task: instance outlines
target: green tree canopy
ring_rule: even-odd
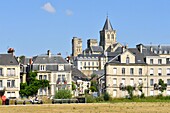
[[[69,99],[73,96],[72,95],[70,90],[58,90],[57,92],[56,90],[55,97],[53,98],[58,99]]]
[[[38,89],[42,88],[49,87],[49,81],[47,80],[39,80],[35,77],[37,77],[37,72],[29,72],[29,76],[28,77],[29,79],[30,80],[25,83],[21,83],[20,86],[20,93],[21,97],[26,96],[26,97],[31,96],[33,96],[37,94],[38,93]]]

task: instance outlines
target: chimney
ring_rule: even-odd
[[[48,49],[47,54],[50,58],[51,56],[51,51],[49,50]]]
[[[153,52],[153,48],[154,47],[150,46],[150,51]]]
[[[29,64],[32,65],[33,61],[32,62],[32,58],[29,59]]]
[[[125,50],[125,47],[123,45],[122,48],[122,54]]]
[[[143,45],[141,44],[137,45],[136,44],[137,49],[141,52],[139,53],[142,53],[143,47]]]
[[[14,55],[15,50],[13,48],[9,48],[7,52],[10,54]]]
[[[125,47],[126,50],[128,48],[128,44],[126,44]]]

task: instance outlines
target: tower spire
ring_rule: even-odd
[[[107,12],[107,17],[104,25],[103,30],[113,30],[113,29],[108,17],[108,13]]]

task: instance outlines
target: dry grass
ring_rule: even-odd
[[[53,104],[45,105],[35,105],[17,106],[0,106],[0,113],[168,113],[170,110],[170,104],[165,102],[147,103],[146,102],[140,103],[133,103],[127,102],[129,103],[115,103],[111,104],[107,103],[103,103],[99,104],[100,103],[88,104],[59,104],[51,105]]]

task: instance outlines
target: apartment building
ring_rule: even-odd
[[[20,67],[19,63],[16,58],[13,54],[14,50],[11,48],[7,51],[10,53],[6,54],[0,54],[0,92],[1,92],[5,91],[4,95],[8,98],[17,98],[19,97],[20,83]],[[10,50],[12,50],[12,54],[11,52]]]
[[[67,89],[71,90],[71,80],[72,82],[71,73],[71,66],[60,54],[56,55],[51,54],[50,49],[49,51],[48,49],[47,54],[40,55],[33,57],[32,69],[33,71],[37,71],[37,79],[42,80],[42,79],[49,80],[50,82],[50,87],[48,88],[39,89],[38,94],[39,95],[41,95],[54,96],[56,91],[62,89]]]
[[[111,60],[107,63],[106,62],[105,71],[105,91],[107,91],[111,96],[116,98],[120,97],[124,97],[128,95],[127,90],[126,92],[125,87],[129,85],[133,87],[134,91],[133,90],[134,95],[140,95],[143,93],[147,96],[153,96],[157,95],[161,93],[158,89],[159,89],[158,83],[161,78],[166,84],[167,82],[167,87],[166,91],[163,92],[163,95],[170,95],[170,64],[167,58],[156,53],[152,51],[148,47],[143,45],[144,44],[140,44],[135,47],[137,48],[126,48],[122,47],[122,51],[121,51]],[[142,90],[138,88],[142,85]]]

